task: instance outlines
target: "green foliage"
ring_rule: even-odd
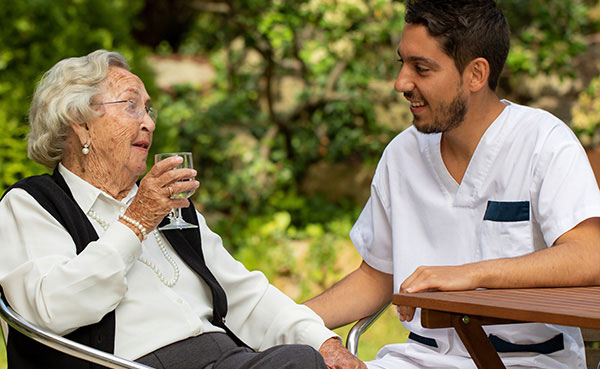
[[[26,135],[28,131],[27,126],[21,123],[13,117],[10,117],[2,108],[3,104],[0,100],[0,128],[3,133],[0,137],[0,183],[2,188],[6,188],[18,179],[37,173],[42,172],[43,168],[32,162],[27,159]]]
[[[586,147],[596,146],[600,145],[600,75],[592,80],[588,88],[579,95],[577,103],[572,110],[573,119],[572,122],[572,128]]]
[[[368,84],[374,80],[388,80],[394,77],[395,67],[394,45],[402,27],[403,5],[390,1],[231,1],[227,10],[201,12],[179,51],[209,57],[218,75],[211,87],[177,87],[170,96],[160,98],[161,117],[155,150],[181,147],[193,150],[202,185],[194,199],[210,214],[219,219],[217,229],[231,244],[232,249],[261,249],[250,234],[261,234],[260,228],[270,224],[275,214],[289,214],[290,222],[273,243],[285,245],[293,228],[301,233],[320,222],[334,221],[349,211],[354,214],[361,205],[346,199],[344,205],[310,199],[300,188],[311,165],[318,162],[346,161],[350,156],[367,163],[375,162],[386,144],[398,131],[379,121],[375,107],[397,102],[390,82],[386,93],[372,90]],[[333,239],[320,240],[324,245],[336,243]],[[250,251],[243,251],[244,258],[251,260]],[[338,237],[347,239],[347,233]]]
[[[277,245],[279,255],[289,254],[295,230],[305,231],[313,225],[337,220],[348,212],[356,214],[362,204],[350,199],[312,201],[302,189],[310,167],[319,162],[333,163],[354,160],[367,165],[376,162],[384,147],[405,125],[389,125],[389,117],[378,116],[378,108],[385,110],[397,103],[397,94],[392,91],[392,81],[397,71],[395,50],[403,25],[404,4],[387,0],[351,0],[259,1],[235,0],[218,9],[210,8],[199,11],[194,24],[177,52],[209,57],[218,77],[211,86],[180,86],[168,96],[161,96],[161,120],[154,150],[189,149],[193,151],[202,186],[194,198],[215,221],[217,231],[224,236],[232,250],[242,250],[240,256],[252,266],[261,265],[259,258],[267,253],[259,235],[274,222],[284,228],[264,239],[265,245]],[[513,47],[507,67],[513,73],[535,73],[543,71],[569,75],[571,58],[583,49],[581,33],[595,31],[594,20],[587,13],[591,5],[582,0],[521,2],[516,0],[500,0],[500,6],[505,10],[513,31]],[[329,234],[318,241],[324,256],[338,238]],[[388,85],[385,92],[372,86],[375,80]],[[280,260],[282,269],[293,268],[293,263]],[[290,222],[276,223],[284,213]],[[315,266],[313,277],[320,279],[319,268]],[[323,208],[331,205],[332,211],[322,212]],[[172,50],[163,44],[160,49]]]
[[[169,95],[160,97],[161,116],[153,150],[166,151],[184,149],[193,151],[201,185],[195,196],[214,229],[223,236],[227,247],[249,267],[263,270],[271,279],[283,275],[306,275],[306,280],[317,281],[311,287],[302,284],[300,296],[310,295],[307,289],[324,287],[335,281],[336,270],[332,263],[346,245],[348,230],[363,204],[354,198],[327,199],[326,194],[310,194],[302,190],[315,163],[333,163],[353,160],[366,166],[375,163],[386,145],[411,119],[404,114],[400,124],[389,124],[393,117],[379,115],[378,110],[389,110],[398,104],[398,96],[391,88],[397,71],[395,51],[403,25],[404,4],[383,0],[355,0],[255,1],[233,0],[223,7],[199,10],[192,28],[178,50],[162,43],[161,50],[208,57],[218,76],[210,86],[178,86]],[[513,30],[513,47],[506,68],[513,74],[548,72],[569,76],[572,58],[583,49],[582,34],[597,30],[595,19],[587,14],[592,5],[584,0],[523,2],[517,0],[500,0]],[[344,232],[334,232],[335,224],[344,224]],[[307,242],[309,251],[302,253]],[[377,83],[388,87],[375,88]]]
[[[373,167],[389,140],[410,123],[410,114],[393,88],[393,81],[398,71],[396,49],[403,25],[404,4],[391,0],[233,0],[225,2],[184,2],[195,19],[178,48],[162,40],[153,52],[168,56],[173,53],[207,57],[217,73],[215,80],[202,86],[182,85],[158,92],[144,59],[149,52],[131,37],[145,0],[122,1],[68,0],[5,0],[0,3],[0,131],[0,189],[4,189],[18,179],[45,170],[26,159],[27,110],[33,90],[42,73],[63,57],[83,55],[99,48],[121,51],[144,81],[160,112],[152,152],[192,150],[201,185],[193,199],[233,254],[251,269],[262,269],[271,280],[298,288],[292,296],[300,302],[330,285],[347,272],[346,252],[353,249],[347,235],[364,202],[357,189],[347,192],[327,189],[329,184],[354,184],[362,166]],[[507,65],[508,75],[547,73],[571,76],[573,57],[584,49],[583,36],[600,31],[600,7],[595,0],[499,0],[512,28],[512,46]],[[573,113],[575,130],[583,137],[596,134],[600,83],[598,77],[581,96]],[[381,344],[404,334],[393,312],[372,328],[383,340],[368,339],[362,342],[377,342],[360,358],[371,359]],[[339,163],[351,163],[344,174],[330,170]],[[320,177],[310,174],[322,163]]]
[[[304,300],[323,290],[341,278],[348,270],[348,266],[338,262],[340,253],[349,247],[348,234],[355,218],[352,212],[344,212],[331,206],[330,211],[325,210],[321,217],[326,219],[319,219],[312,214],[298,215],[298,209],[282,210],[248,218],[246,222],[235,222],[243,225],[239,229],[227,230],[233,222],[223,219],[218,226],[232,245],[238,245],[234,256],[243,262],[247,267],[263,271],[270,280],[276,281],[281,278],[292,279],[297,289],[295,299]],[[315,210],[297,195],[295,199],[283,199],[287,201],[297,201],[306,205],[305,210]],[[301,219],[312,219],[316,222],[297,225],[292,220],[299,224]]]
[[[101,48],[121,51],[131,63],[136,72],[143,77],[149,77],[149,70],[144,61],[144,52],[142,48],[137,47],[131,36],[133,18],[143,4],[143,0],[124,1],[64,0],[33,0],[29,1],[3,0],[0,4],[0,76],[0,129],[3,133],[0,139],[0,189],[4,190],[17,180],[32,174],[43,172],[43,168],[27,159],[26,155],[27,113],[34,87],[44,72],[61,59],[71,56],[80,56]],[[153,85],[150,78],[145,78],[149,83],[148,87],[152,90]]]
[[[510,25],[513,37],[511,49],[507,62],[508,69],[513,73],[525,73],[534,75],[540,72],[551,73],[557,73],[561,75],[573,75],[572,58],[585,49],[584,35],[598,30],[599,23],[592,17],[591,10],[595,2],[586,0],[534,0],[530,1],[512,0],[499,0],[498,3],[505,13]]]

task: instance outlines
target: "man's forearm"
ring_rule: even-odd
[[[600,222],[600,218],[592,218],[581,223],[558,239],[552,247],[518,257],[489,260],[458,266],[421,266],[401,284],[400,291],[410,293],[431,290],[466,290],[478,288],[515,288],[538,287],[558,287],[592,285],[600,284]]]
[[[553,247],[515,258],[495,260],[491,260],[484,267],[489,270],[495,271],[495,273],[487,273],[481,282],[481,287],[496,288],[533,287],[558,287],[596,285],[600,284],[600,237],[600,218],[592,218],[584,221],[557,239]]]
[[[334,329],[374,313],[382,306],[390,302],[393,292],[393,276],[376,270],[363,262],[360,267],[320,295],[304,303],[322,317],[328,329]]]

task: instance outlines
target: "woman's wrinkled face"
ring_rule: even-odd
[[[126,180],[136,179],[145,172],[147,156],[152,140],[155,124],[146,111],[150,98],[140,78],[125,69],[112,66],[104,82],[105,93],[96,97],[94,103],[105,113],[89,123],[90,137],[90,159],[95,161],[94,166],[102,167],[100,172],[112,177],[113,180]]]

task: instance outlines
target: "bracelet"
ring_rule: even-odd
[[[129,223],[133,225],[139,229],[142,235],[144,240],[147,238],[147,232],[145,228],[142,224],[135,220],[123,214],[120,214],[119,216],[120,220],[121,218]]]

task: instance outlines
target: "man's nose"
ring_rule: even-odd
[[[398,92],[400,93],[404,93],[412,91],[414,88],[414,84],[410,78],[410,74],[406,71],[404,67],[400,70],[400,71],[394,85],[394,89]]]

